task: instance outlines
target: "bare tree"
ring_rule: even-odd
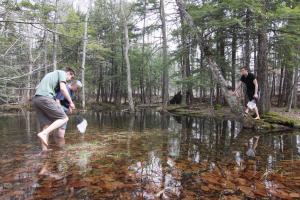
[[[31,37],[30,36],[28,40],[29,54],[29,67],[28,72],[29,70],[29,75],[27,77],[27,100],[29,100],[31,96],[31,78],[33,66],[33,62],[32,51],[33,42]],[[28,33],[32,33],[32,29],[31,25],[27,25],[29,26],[28,30]]]
[[[85,71],[86,53],[86,48],[88,40],[87,34],[88,22],[89,15],[90,1],[88,3],[88,7],[87,12],[85,16],[84,29],[83,44],[83,48],[82,63],[81,70],[82,88],[82,106],[84,110],[85,108],[86,103],[85,92]]]
[[[166,23],[165,14],[164,1],[162,0],[160,0],[160,16],[162,25],[161,27],[162,31],[163,47],[163,79],[162,98],[163,104],[165,107],[168,103],[169,97],[169,91],[168,93],[169,87],[169,82],[168,57],[167,41],[166,30]]]
[[[55,11],[54,26],[54,30],[55,30],[53,34],[54,34],[53,37],[53,70],[56,70],[57,68],[57,51],[58,35],[57,33],[58,29],[57,25],[58,21],[58,0],[56,0],[55,3]]]
[[[241,104],[235,96],[231,94],[231,93],[228,88],[230,87],[227,83],[222,74],[219,67],[214,60],[211,55],[208,44],[206,42],[201,36],[201,35],[198,29],[195,25],[192,18],[186,10],[186,9],[182,0],[176,0],[176,1],[178,8],[182,14],[183,17],[189,27],[193,30],[196,35],[196,38],[201,48],[202,52],[204,52],[206,57],[207,63],[207,65],[211,71],[214,79],[220,85],[222,92],[232,111],[234,113],[238,116],[240,116],[242,120],[243,118],[243,108]]]
[[[131,70],[129,58],[128,54],[129,48],[129,40],[128,33],[127,18],[124,11],[124,3],[122,3],[121,8],[122,22],[123,20],[124,36],[125,40],[124,45],[124,53],[125,61],[127,69],[127,88],[128,96],[129,108],[130,112],[133,112],[135,110],[134,105],[132,94],[131,74]]]

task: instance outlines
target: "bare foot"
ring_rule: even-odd
[[[41,171],[40,170],[39,175],[44,176],[49,176],[51,178],[55,178],[53,179],[59,180],[63,178],[63,177],[57,174],[49,172],[46,168],[47,167],[43,167]]]
[[[49,173],[47,169],[47,164],[44,166],[43,167],[39,173],[39,175],[48,175]]]
[[[59,180],[63,178],[64,178],[64,177],[54,173],[49,173],[49,177],[52,178],[56,179],[54,180]]]
[[[260,117],[256,117],[253,119],[257,120],[260,120]]]
[[[46,150],[47,150],[48,144],[48,135],[46,133],[42,132],[38,133],[37,135],[40,139],[42,143],[42,147],[43,146],[46,146]],[[44,147],[43,148],[44,151]]]

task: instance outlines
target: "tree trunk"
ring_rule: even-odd
[[[185,82],[187,77],[186,76],[186,60],[185,56],[183,56],[181,64],[181,68],[182,80],[181,92],[182,96],[181,105],[186,105],[187,101],[186,102],[187,98],[187,89],[186,84]]]
[[[298,77],[297,79],[298,73],[296,73],[296,70],[298,69],[293,68],[292,81],[293,85],[292,86],[289,90],[290,90],[288,97],[287,103],[286,112],[290,112],[292,107],[293,102],[295,93],[295,89],[293,88],[295,88],[298,81]]]
[[[297,108],[297,96],[298,88],[299,74],[298,67],[295,68],[294,81],[295,79],[294,84],[293,88],[294,87],[293,99],[292,108]]]
[[[285,68],[281,67],[280,78],[279,86],[278,95],[278,99],[277,106],[280,106],[282,101],[282,89],[283,81],[284,73],[284,69]]]
[[[181,92],[182,96],[181,105],[186,105],[187,103],[187,86],[185,82],[186,82],[187,76],[187,70],[189,67],[189,51],[188,47],[187,36],[184,18],[183,17],[183,13],[179,11],[180,15],[181,29],[181,55],[182,53],[181,60],[181,78],[182,76]]]
[[[176,0],[177,5],[179,9],[183,14],[184,18],[187,23],[194,31],[197,35],[197,40],[201,48],[202,52],[206,52],[207,61],[207,65],[210,69],[212,73],[214,80],[218,82],[220,85],[222,91],[233,113],[234,113],[242,119],[243,119],[243,108],[239,101],[238,100],[233,94],[232,96],[232,92],[228,90],[228,86],[218,66],[215,62],[211,57],[211,56],[208,49],[207,51],[207,46],[206,42],[202,39],[197,27],[195,26],[191,17],[187,12],[183,3],[182,0]]]
[[[248,8],[246,11],[246,25],[245,42],[245,49],[244,64],[248,69],[250,66],[251,53],[250,48],[250,16],[251,18],[250,14],[250,10]]]
[[[32,39],[33,38],[29,37],[29,41],[28,45],[29,49],[29,73],[27,77],[28,77],[27,82],[27,100],[30,100],[31,94],[31,79],[32,77],[33,63],[32,48],[33,44]],[[33,26],[29,25],[30,27],[28,31],[31,33],[32,31],[32,27]]]
[[[269,112],[270,108],[270,96],[268,78],[268,70],[267,55],[268,49],[267,36],[266,29],[262,28],[258,30],[258,69],[257,78],[260,90],[260,100],[258,106],[259,104],[259,110],[262,114],[265,113]]]
[[[257,38],[253,39],[254,53],[254,73],[257,77],[257,72],[258,70],[257,71],[258,67],[258,49],[257,51],[258,47],[257,48],[258,45],[256,39]]]
[[[96,102],[99,103],[100,103],[100,99],[101,89],[101,83],[102,79],[100,78],[102,78],[101,73],[101,67],[98,67],[97,69],[98,79],[98,83],[96,97]]]
[[[218,32],[217,37],[218,43],[217,48],[219,56],[218,57],[217,61],[218,66],[221,66],[221,70],[222,76],[226,78],[226,70],[225,53],[225,35],[223,28],[221,28]],[[217,102],[222,105],[224,102],[224,98],[222,95],[221,87],[218,82],[217,87]],[[223,15],[222,16],[223,18]]]
[[[48,57],[47,59],[48,55],[48,48],[47,44],[48,34],[46,29],[44,32],[44,65],[43,63],[44,67],[44,74],[45,76],[48,72],[48,62],[47,64]]]
[[[128,31],[127,20],[123,8],[124,5],[121,6],[122,12],[121,10],[123,17],[124,35],[125,41],[124,49],[124,53],[125,61],[127,69],[127,88],[129,107],[130,112],[134,112],[135,108],[134,109],[134,104],[132,94],[131,76],[131,70],[129,58],[128,54],[129,48],[129,42]]]
[[[145,57],[145,34],[146,26],[145,28],[146,22],[146,18],[147,6],[147,0],[145,0],[144,3],[144,8],[143,25],[142,42],[142,63],[140,67],[140,89],[141,101],[142,103],[146,103],[145,88],[144,79]]]
[[[163,104],[165,107],[168,103],[169,99],[169,91],[168,93],[169,87],[168,61],[167,38],[166,25],[165,14],[164,1],[162,0],[160,0],[160,17],[162,25],[161,27],[162,31],[163,47],[163,81],[162,86],[163,84],[162,91],[162,98]]]
[[[87,11],[85,18],[84,27],[83,45],[83,49],[82,62],[81,70],[82,88],[82,107],[84,110],[86,105],[85,88],[85,72],[86,54],[86,49],[88,40],[87,33],[88,23],[89,13],[89,9],[90,3],[89,1],[88,5],[89,3]]]
[[[236,66],[236,57],[237,43],[237,39],[236,30],[234,27],[232,34],[232,39],[231,50],[232,48],[231,63],[232,66],[231,75],[232,89],[235,90],[236,86],[235,80]]]
[[[272,79],[271,90],[270,99],[272,103],[272,99],[273,99],[275,95],[275,93],[276,89],[275,91],[276,83],[276,76],[274,71],[272,74]]]
[[[54,31],[53,42],[53,70],[56,70],[57,68],[57,53],[58,33],[57,35],[58,27],[57,25],[58,21],[58,0],[56,0],[55,3],[55,14],[54,25],[54,29],[55,33]]]

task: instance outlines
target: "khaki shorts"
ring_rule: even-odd
[[[59,119],[63,119],[67,117],[67,116],[58,103],[53,99],[48,97],[42,96],[35,96],[32,101],[33,101],[33,105],[36,111],[37,115],[37,117],[42,128],[43,126],[52,124],[55,120]]]

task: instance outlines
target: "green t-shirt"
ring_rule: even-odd
[[[62,82],[66,82],[66,72],[61,70],[56,70],[45,75],[43,79],[41,81],[37,88],[35,95],[46,96],[52,98],[54,98],[55,94],[56,94],[55,89],[57,89],[58,86],[59,88],[59,83]]]

